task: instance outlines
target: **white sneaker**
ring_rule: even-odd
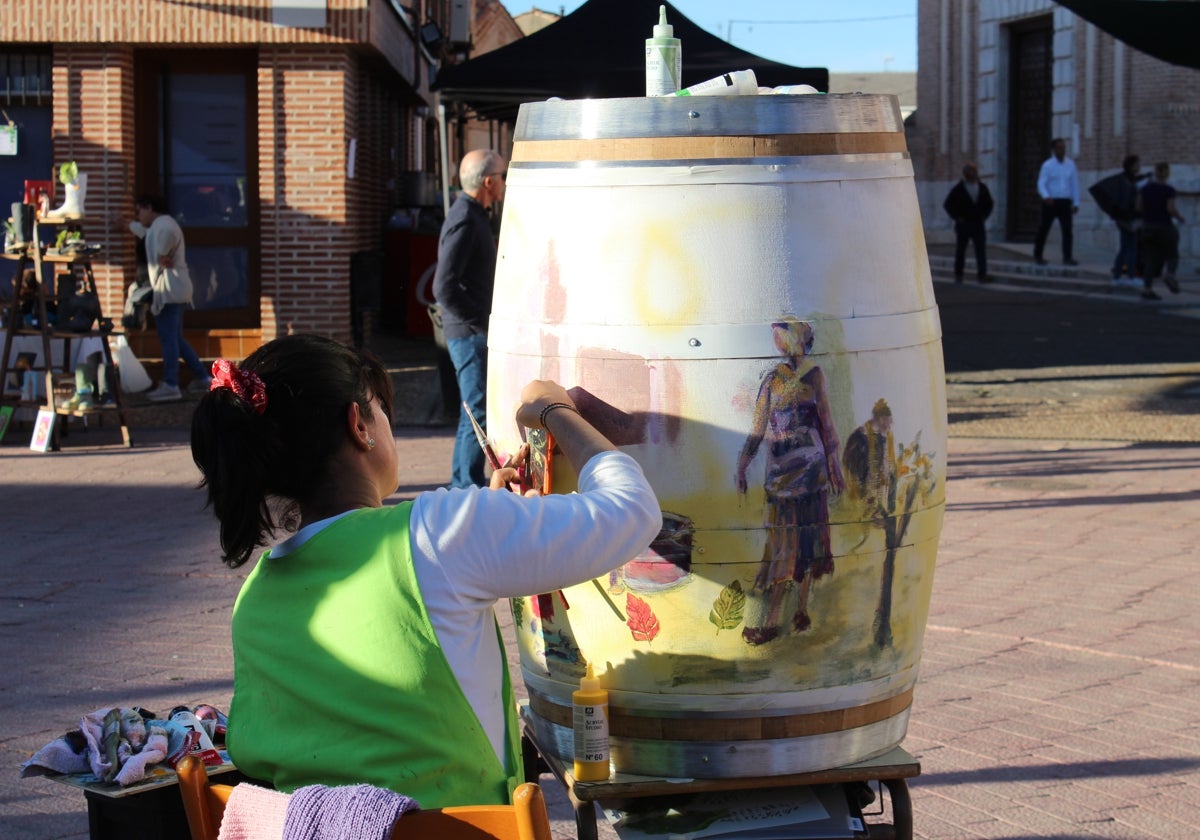
[[[146,393],[146,397],[151,401],[156,402],[162,402],[178,400],[182,399],[182,394],[178,386],[168,384],[164,382],[160,382],[155,388]]]
[[[211,389],[212,377],[207,377],[203,379],[193,379],[189,384],[187,390],[189,394],[202,395]]]

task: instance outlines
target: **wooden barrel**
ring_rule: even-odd
[[[565,760],[571,758],[571,693],[590,660],[610,693],[613,764],[617,771],[683,777],[755,776],[827,769],[882,754],[903,740],[916,681],[944,504],[946,417],[940,329],[902,121],[894,97],[866,95],[776,96],[546,101],[521,107],[509,171],[489,340],[489,432],[507,452],[519,444],[510,401],[529,378],[552,378],[572,387],[583,413],[644,468],[664,508],[664,531],[649,550],[609,576],[554,595],[513,602],[523,671],[538,737]],[[575,478],[560,458],[554,470],[555,492],[571,491]]]

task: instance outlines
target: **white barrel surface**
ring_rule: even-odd
[[[489,339],[489,433],[506,452],[521,442],[509,406],[530,378],[552,378],[571,388],[583,414],[642,465],[664,509],[664,529],[650,550],[603,579],[513,604],[533,721],[541,740],[566,760],[571,757],[571,694],[590,660],[610,693],[612,757],[616,771],[684,777],[759,776],[830,768],[882,754],[903,740],[919,664],[944,504],[946,413],[940,332],[913,178],[896,100],[885,95],[773,96],[547,102],[521,106],[510,164]],[[574,475],[560,458],[554,468],[555,493],[573,490]]]

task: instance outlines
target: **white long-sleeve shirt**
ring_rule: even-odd
[[[1042,199],[1070,199],[1074,207],[1078,207],[1080,202],[1080,191],[1077,170],[1073,160],[1065,156],[1061,162],[1053,155],[1042,164],[1037,181],[1037,190]]]
[[[415,498],[409,520],[411,556],[421,594],[446,659],[503,764],[505,753],[505,724],[501,685],[506,662],[494,632],[494,608],[497,600],[551,592],[603,575],[634,558],[647,547],[662,527],[661,509],[637,462],[625,453],[610,451],[593,456],[578,474],[578,492],[527,499],[513,493],[477,488],[432,491]],[[274,560],[286,555],[344,514],[309,525],[270,551]]]
[[[176,221],[168,215],[159,214],[148,228],[137,221],[131,222],[129,226],[134,235],[144,239],[149,272],[153,293],[151,311],[158,316],[165,304],[178,303],[191,304],[193,297],[193,287],[186,261],[186,250],[182,230]],[[159,264],[160,257],[166,257],[173,264],[169,268]]]

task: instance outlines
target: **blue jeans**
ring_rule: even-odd
[[[481,427],[486,428],[487,335],[475,334],[466,337],[446,340],[449,354],[454,367],[461,397],[467,404]],[[484,454],[477,440],[467,413],[460,408],[460,415],[452,461],[451,488],[461,488],[475,486],[486,486],[484,474]]]
[[[1124,226],[1118,225],[1119,237],[1119,248],[1111,270],[1112,278],[1117,278],[1124,274],[1129,277],[1133,277],[1136,272],[1138,256],[1138,241],[1137,232]]]
[[[196,353],[183,337],[183,318],[187,304],[165,304],[161,312],[155,316],[155,325],[163,356],[163,366],[162,383],[178,387],[179,383],[179,361],[181,357],[198,379],[205,379],[210,375],[201,362]]]

